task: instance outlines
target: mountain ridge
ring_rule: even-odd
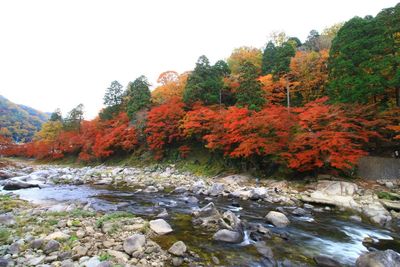
[[[10,137],[17,142],[26,142],[31,140],[36,132],[40,130],[42,124],[48,120],[50,116],[49,113],[46,113],[33,108],[26,105],[18,104],[11,101],[2,95],[0,95],[0,134]]]

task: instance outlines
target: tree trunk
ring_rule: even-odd
[[[398,87],[395,89],[396,99],[396,106],[399,107],[400,107],[400,87]]]
[[[287,98],[287,106],[289,112],[290,106],[290,91],[289,82],[287,78],[286,77],[286,82]]]

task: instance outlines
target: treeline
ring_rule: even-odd
[[[95,120],[83,121],[82,106],[75,108],[64,119],[59,112],[55,112],[48,123],[43,126],[33,142],[18,146],[2,142],[3,154],[53,159],[75,154],[81,161],[102,161],[114,155],[127,155],[135,151],[151,152],[155,159],[160,160],[171,150],[178,150],[181,158],[186,158],[200,142],[212,153],[237,164],[260,169],[287,169],[301,172],[316,171],[344,171],[353,169],[359,158],[371,151],[379,151],[385,143],[393,150],[400,145],[396,140],[400,139],[400,59],[400,4],[392,8],[385,9],[375,17],[354,18],[343,24],[334,25],[320,34],[314,29],[303,44],[297,37],[290,37],[283,33],[275,33],[263,49],[243,47],[234,50],[228,59],[211,64],[205,55],[199,58],[194,69],[181,74],[171,71],[162,73],[157,82],[161,85],[151,92],[146,78],[141,76],[127,85],[126,89],[116,81],[112,82],[104,97],[105,107]]]

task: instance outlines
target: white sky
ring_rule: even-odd
[[[324,28],[338,22],[345,21],[355,16],[375,15],[383,8],[391,7],[397,4],[397,0],[282,0],[275,1],[259,0],[139,0],[118,0],[112,1],[90,0],[34,0],[0,0],[0,94],[14,102],[27,105],[42,111],[50,112],[59,107],[64,115],[80,102],[84,104],[87,118],[93,118],[101,107],[105,90],[114,79],[124,85],[143,74],[154,84],[159,74],[167,69],[182,72],[193,68],[198,57],[204,53],[212,62],[221,59],[226,59],[234,48],[246,45],[260,48],[265,44],[271,31],[283,30],[290,36],[298,36],[303,42],[312,28],[320,31]]]

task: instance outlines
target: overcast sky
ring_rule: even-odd
[[[93,118],[102,106],[102,98],[105,90],[114,79],[124,85],[141,75],[147,76],[150,82],[154,84],[159,74],[167,69],[182,72],[193,68],[198,57],[204,53],[212,62],[222,59],[226,59],[234,48],[244,46],[263,47],[272,31],[284,31],[290,36],[298,36],[303,42],[312,28],[321,31],[326,27],[338,22],[345,21],[355,16],[376,15],[381,9],[394,6],[398,0],[304,0],[300,1],[290,0],[269,1],[265,0],[149,0],[145,1],[127,0],[106,1],[96,0],[50,0],[46,1],[38,0],[0,0],[0,94],[14,102],[27,105],[42,111],[50,112],[59,107],[64,114],[79,103],[84,103],[86,118]]]

